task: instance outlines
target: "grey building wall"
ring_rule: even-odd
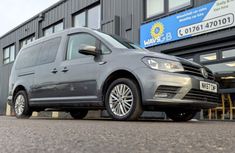
[[[94,5],[100,3],[101,5],[101,30],[108,33],[117,34],[130,40],[134,42],[139,43],[139,37],[140,25],[147,22],[150,22],[151,20],[147,21],[144,20],[144,0],[62,0],[54,5],[17,27],[0,38],[0,114],[5,114],[5,104],[7,99],[8,91],[8,82],[12,63],[3,65],[3,48],[12,44],[16,44],[16,52],[18,53],[20,46],[20,41],[30,35],[35,34],[36,38],[42,37],[43,33],[43,29],[55,23],[63,20],[64,24],[64,28],[68,28],[72,27],[72,16],[76,13]],[[235,36],[235,28],[232,28],[221,31],[195,37],[188,39],[154,47],[148,49],[158,52],[162,52],[170,54],[182,56],[186,56],[192,53],[210,49],[212,48],[221,47],[224,45],[231,45],[235,44],[233,39]],[[207,3],[214,0],[194,0],[193,7],[197,7]],[[172,14],[165,14],[165,15],[152,19],[152,20],[156,20],[167,16]]]

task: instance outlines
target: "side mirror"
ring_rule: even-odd
[[[86,55],[88,55],[97,56],[98,54],[95,46],[83,45],[85,46],[83,46],[79,49],[79,53]]]

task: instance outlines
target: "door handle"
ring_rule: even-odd
[[[65,68],[61,71],[65,73],[69,71],[67,68],[68,67],[63,67]]]
[[[51,73],[56,74],[58,71],[55,67],[51,72]]]
[[[99,65],[103,65],[107,63],[106,61],[102,61],[104,62],[99,62]]]

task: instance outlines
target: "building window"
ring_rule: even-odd
[[[187,6],[191,5],[191,0],[169,0],[169,9],[170,13],[172,11],[178,10]]]
[[[164,7],[165,9],[164,0],[146,0],[146,11],[147,9],[146,13],[146,17],[149,18],[156,16],[160,14],[164,13]]]
[[[73,20],[74,26],[75,27],[85,27],[86,25],[86,12],[83,12],[79,14],[74,16],[74,22]]]
[[[54,27],[54,29],[53,33],[55,33],[63,30],[64,28],[63,22],[62,22],[58,24],[57,23]]]
[[[235,57],[235,49],[230,49],[232,50],[227,50],[222,52],[222,57],[223,59],[228,58]]]
[[[208,54],[200,55],[200,62],[202,62],[213,61],[217,59],[217,57],[216,53],[212,53]]]
[[[101,25],[101,5],[98,5],[92,8],[87,9],[83,12],[75,15],[73,17],[73,26],[76,27],[88,27],[94,29],[100,29]]]
[[[3,50],[3,63],[6,64],[13,62],[15,59],[15,45],[12,45],[4,49]]]
[[[32,34],[32,36],[26,38],[20,41],[20,49],[26,45],[32,42],[36,39],[34,34],[33,36]]]
[[[50,27],[44,30],[44,36],[45,36],[49,35],[53,33],[53,29],[54,28]]]
[[[61,23],[58,23],[49,27],[45,29],[44,30],[44,36],[50,35],[50,34],[58,32],[63,30],[64,28],[63,22],[59,22]]]
[[[188,6],[191,6],[192,4],[192,0],[145,0],[145,5],[146,13],[145,17],[146,19],[155,17],[156,16],[160,15],[164,13],[168,13],[174,11],[179,10]]]
[[[88,10],[88,27],[94,29],[100,29],[101,21],[101,6],[99,5],[95,7]]]

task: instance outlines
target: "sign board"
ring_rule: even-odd
[[[235,26],[234,20],[235,12],[235,0],[218,0],[207,4],[200,7],[194,8],[180,13],[164,18],[142,25],[140,31],[140,44],[143,49],[149,47],[163,44],[191,37],[228,28]]]

